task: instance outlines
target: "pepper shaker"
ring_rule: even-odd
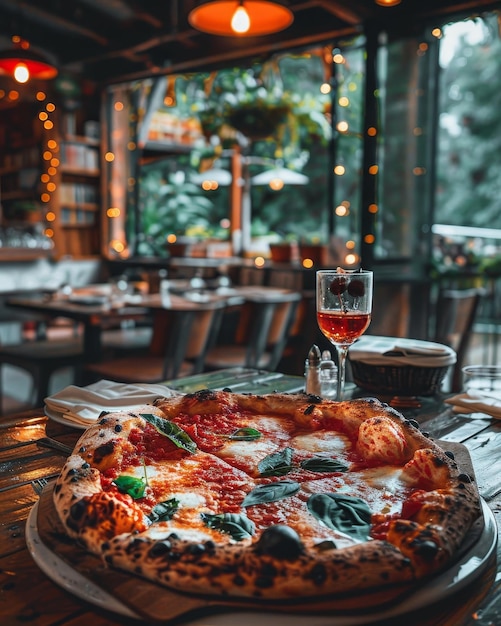
[[[317,345],[314,344],[310,349],[308,353],[308,357],[305,364],[305,371],[306,383],[305,387],[306,393],[318,396],[320,396],[321,391],[320,382],[320,369],[321,355],[320,350]]]

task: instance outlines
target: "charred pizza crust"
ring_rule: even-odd
[[[250,395],[227,392],[206,391],[163,399],[135,413],[111,413],[85,431],[65,465],[54,489],[54,504],[67,533],[111,565],[175,589],[213,595],[276,599],[323,596],[419,580],[432,576],[451,561],[480,512],[478,493],[470,478],[459,469],[453,458],[398,412],[375,399],[334,402],[303,394]],[[371,468],[368,474],[352,472],[359,484],[368,478],[372,492],[377,481],[391,479],[405,486],[406,495],[398,514],[373,511],[372,524],[380,530],[367,540],[347,539],[321,521],[308,518],[306,501],[325,485],[336,485],[336,471],[326,478],[308,475],[299,479],[298,493],[280,503],[266,503],[243,507],[256,531],[235,539],[233,535],[199,521],[223,512],[242,513],[241,501],[257,486],[289,482],[287,477],[260,477],[241,469],[226,448],[200,449],[173,449],[161,463],[161,478],[153,472],[155,462],[143,445],[152,425],[144,416],[146,410],[174,427],[194,433],[207,429],[216,417],[220,420],[214,430],[229,422],[241,428],[253,423],[254,416],[283,420],[307,437],[339,433],[349,442],[348,453]],[[153,486],[149,505],[115,488],[108,489],[114,468],[134,464],[136,476],[141,470],[139,461],[130,461],[141,448]],[[182,502],[170,520],[157,521],[149,514],[159,496],[165,500]],[[272,507],[275,515],[271,524],[265,524],[267,509]],[[252,440],[244,445],[252,451]],[[185,502],[182,491],[190,492]],[[286,442],[292,434],[286,429]]]

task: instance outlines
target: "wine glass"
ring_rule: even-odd
[[[336,348],[338,360],[337,400],[342,400],[344,395],[346,359],[350,345],[364,333],[370,324],[372,307],[373,272],[365,270],[346,270],[342,268],[327,270],[318,270],[316,274],[317,279],[316,298],[317,322],[322,333]]]

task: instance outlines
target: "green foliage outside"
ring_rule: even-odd
[[[482,25],[483,37],[481,41],[471,42],[466,35],[461,35],[456,46],[454,55],[441,75],[441,109],[444,113],[439,128],[436,210],[436,221],[440,223],[495,228],[501,228],[500,200],[501,196],[501,91],[500,87],[501,67],[501,42],[497,17],[493,15],[477,24]]]
[[[442,68],[440,88],[440,107],[442,114],[439,127],[437,157],[437,176],[435,218],[436,223],[501,230],[501,212],[500,208],[501,188],[501,91],[500,87],[501,67],[501,41],[497,14],[492,14],[484,19],[472,20],[470,30],[454,37],[455,45],[449,62]],[[500,241],[469,237],[445,237],[435,249],[434,273],[449,274],[468,272],[485,275],[501,273]],[[451,38],[454,33],[454,26],[450,35],[444,35]]]
[[[226,237],[229,231],[220,227],[221,220],[229,216],[229,199],[227,186],[208,192],[192,181],[201,168],[218,167],[229,170],[229,154],[235,146],[245,156],[264,160],[267,164],[249,165],[251,177],[277,164],[308,176],[309,184],[299,187],[286,184],[281,191],[272,191],[267,185],[251,187],[252,213],[252,235],[274,235],[278,238],[300,238],[325,241],[327,236],[328,180],[328,154],[331,131],[330,119],[331,95],[320,93],[320,86],[330,80],[322,49],[299,55],[285,55],[263,64],[257,64],[247,68],[227,68],[213,74],[201,74],[176,78],[176,106],[169,109],[173,113],[194,115],[200,119],[207,141],[195,146],[189,155],[176,155],[157,160],[141,168],[139,176],[139,205],[140,223],[137,250],[138,255],[164,256],[166,252],[165,239],[170,234],[204,237]]]
[[[339,45],[345,62],[331,67],[324,59],[325,49],[301,54],[282,54],[262,64],[176,78],[176,112],[200,118],[207,138],[188,154],[167,156],[142,168],[139,178],[140,234],[137,254],[166,255],[165,238],[169,234],[227,238],[228,230],[220,222],[229,216],[228,186],[207,193],[192,179],[202,168],[219,167],[230,171],[228,152],[236,145],[243,155],[274,161],[309,177],[308,186],[287,186],[276,192],[265,186],[252,186],[252,235],[326,241],[330,207],[334,204],[334,234],[357,241],[361,230],[361,193],[364,174],[361,169],[364,126],[365,51],[363,39]],[[379,187],[377,226],[378,255],[383,258],[412,256],[426,236],[420,225],[428,220],[425,193],[416,191],[421,179],[413,175],[412,168],[416,163],[425,165],[430,175],[435,164],[422,161],[413,132],[416,124],[426,131],[418,138],[422,146],[430,145],[433,123],[438,127],[434,223],[501,228],[499,201],[501,194],[501,88],[501,46],[496,15],[485,17],[482,39],[472,42],[463,34],[448,64],[439,70],[439,119],[429,121],[429,112],[423,108],[424,120],[412,117],[426,99],[413,79],[425,65],[425,59],[415,54],[419,38],[380,50],[381,91],[378,95],[380,120]],[[498,267],[498,255],[485,248],[464,250],[460,261],[476,269]],[[347,131],[336,131],[331,145],[331,102],[335,102],[335,123],[347,122]],[[330,73],[334,73],[336,94],[320,94],[320,86],[330,81]],[[346,173],[331,180],[333,165],[343,165]],[[443,270],[444,254],[440,250],[435,262],[439,272]],[[267,168],[262,165],[250,165],[251,177]],[[426,70],[431,75],[439,69],[429,63]],[[440,45],[450,45],[447,32]],[[336,208],[347,207],[345,214]]]

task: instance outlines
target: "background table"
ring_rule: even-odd
[[[62,589],[43,574],[33,560],[26,546],[24,533],[27,517],[37,498],[31,484],[35,479],[56,477],[65,462],[65,455],[41,446],[39,440],[47,435],[72,447],[81,431],[47,420],[41,408],[0,420],[0,623],[4,626],[31,624],[38,626],[69,625],[73,626],[138,625],[137,621],[118,616],[80,600]],[[449,406],[442,403],[440,397],[423,400],[423,407],[404,410],[407,416],[419,420],[423,430],[443,440],[463,443],[470,452],[480,492],[493,512],[497,525],[501,527],[501,422],[479,415],[471,416],[455,415]],[[485,572],[468,587],[445,601],[422,609],[404,618],[386,620],[376,626],[400,626],[405,618],[405,626],[483,626],[500,624],[501,607],[501,566],[493,558]],[[303,378],[238,368],[173,381],[171,385],[185,392],[208,388],[230,388],[235,391],[266,393],[276,391],[300,391],[304,386]],[[217,616],[210,623],[217,623]]]

